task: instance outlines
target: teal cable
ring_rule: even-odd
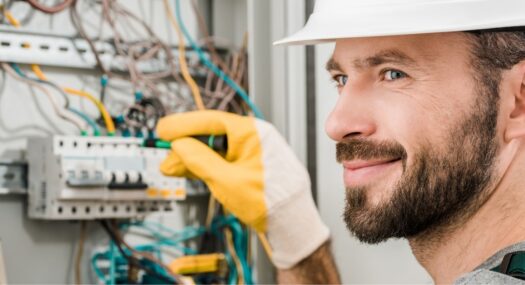
[[[262,119],[264,118],[263,114],[251,100],[245,90],[242,88],[233,80],[213,63],[208,59],[202,50],[194,41],[185,26],[183,22],[182,17],[180,13],[180,0],[175,0],[176,12],[176,17],[180,27],[184,35],[192,47],[197,53],[201,62],[205,65],[212,71],[221,79],[225,81],[241,98],[250,108],[254,113],[257,118]]]
[[[237,279],[238,279],[237,274],[237,270],[235,265],[229,252],[227,251],[226,250],[225,257],[226,261],[228,265],[229,271],[227,284],[234,285],[238,284]]]
[[[186,254],[190,255],[194,255],[198,253],[197,251],[191,248],[179,245],[179,244],[188,240],[193,239],[202,235],[206,231],[204,227],[196,228],[191,227],[187,227],[181,231],[174,231],[158,223],[146,222],[140,222],[134,223],[121,225],[121,229],[126,229],[132,226],[139,227],[148,231],[157,241],[153,244],[148,245],[155,245],[168,247],[172,247]],[[171,233],[170,237],[162,234],[157,230],[151,228],[151,226],[157,226],[158,228]]]
[[[235,250],[237,253],[239,260],[241,264],[241,268],[243,272],[244,280],[246,284],[254,284],[252,277],[251,269],[246,259],[247,256],[246,251],[247,247],[243,247],[244,242],[242,241],[244,233],[240,224],[237,218],[232,215],[216,217],[212,223],[212,231],[217,232],[224,227],[228,227],[231,229],[234,240],[233,241]],[[230,272],[236,272],[235,266],[232,267],[234,268],[230,268]],[[228,255],[226,255],[227,260],[228,262]]]
[[[74,113],[86,121],[93,129],[93,135],[95,136],[99,136],[100,134],[100,129],[94,120],[92,119],[84,113],[76,109],[69,107],[67,109],[72,112]]]
[[[247,258],[246,247],[243,246],[244,242],[244,235],[245,233],[237,218],[233,218],[235,217],[231,215],[227,218],[230,220],[229,226],[234,234],[234,246],[240,261],[246,285],[247,284],[254,284],[252,278],[251,270],[248,264]]]
[[[99,253],[97,253],[93,255],[91,259],[91,265],[94,270],[95,274],[96,274],[99,281],[103,281],[105,285],[106,283],[106,279],[104,275],[97,265],[97,262],[100,257],[103,257],[103,254]]]
[[[78,116],[84,120],[92,127],[94,132],[94,136],[99,136],[100,134],[100,129],[94,120],[92,119],[84,113],[80,111],[70,107],[67,107],[67,109]],[[31,78],[26,75],[20,68],[17,63],[12,63],[10,64],[18,75],[24,78],[38,82],[42,83],[46,83],[47,81]]]
[[[113,241],[111,239],[110,242],[110,249],[109,247],[110,255],[110,259],[109,276],[109,280],[108,284],[110,285],[114,285],[115,283],[115,272],[116,268],[115,263],[115,245]]]

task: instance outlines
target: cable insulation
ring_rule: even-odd
[[[184,37],[178,24],[172,12],[172,10],[167,0],[163,0],[165,10],[170,22],[176,31],[177,36],[179,41],[178,46],[179,53],[178,54],[181,71],[183,77],[189,86],[192,92],[196,105],[199,110],[204,110],[205,108],[200,92],[199,87],[191,75],[188,68],[185,52],[186,47],[185,46]]]
[[[176,6],[176,17],[179,23],[180,28],[188,41],[192,47],[197,53],[201,62],[216,74],[220,78],[226,82],[233,89],[234,89],[241,98],[250,108],[253,112],[256,117],[262,119],[264,118],[263,114],[258,108],[251,100],[245,90],[242,88],[220,69],[208,59],[202,50],[194,41],[183,23],[182,18],[180,11],[180,0],[175,0]]]

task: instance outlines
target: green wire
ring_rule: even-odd
[[[215,136],[214,135],[210,135],[208,139],[208,146],[213,149],[215,138]]]

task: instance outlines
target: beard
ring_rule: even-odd
[[[410,166],[407,165],[407,153],[402,145],[394,141],[372,141],[364,139],[350,139],[337,144],[337,161],[356,159],[401,159],[403,169],[401,177],[393,186],[391,197],[375,206],[371,206],[367,202],[367,186],[359,187],[350,187],[346,189],[346,204],[344,212],[344,219],[349,230],[362,242],[373,244],[383,242],[390,238],[411,238],[449,226],[458,224],[461,220],[470,217],[488,198],[497,149],[496,134],[497,104],[484,97],[476,102],[474,110],[453,127],[441,147],[431,148],[436,141],[431,140],[418,150]]]

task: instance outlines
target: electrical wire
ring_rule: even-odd
[[[47,136],[52,136],[53,132],[43,127],[38,124],[32,124],[11,128],[4,118],[2,118],[2,114],[0,111],[0,128],[4,133],[10,134],[6,137],[0,137],[0,141],[4,142],[20,140],[21,139],[27,138],[27,135],[19,134],[25,131],[37,131]],[[0,79],[1,80],[0,87],[0,101],[7,95],[5,91],[6,83],[6,77],[7,73],[3,70],[1,70]],[[60,130],[54,126],[50,126],[56,131],[54,132],[60,133]],[[34,101],[34,97],[30,98]],[[5,105],[9,108],[11,106]],[[0,102],[1,106],[3,102]],[[39,106],[37,104],[37,109]]]
[[[52,82],[46,80],[42,80],[37,78],[34,78],[30,77],[22,71],[18,64],[14,63],[10,63],[10,66],[15,70],[17,74],[26,79],[39,83],[43,84],[48,85],[54,89],[63,97],[64,101],[64,106],[65,108],[69,108],[70,104],[69,96],[57,85]]]
[[[85,128],[82,122],[78,120],[76,116],[73,116],[66,111],[72,112],[64,108],[61,108],[58,103],[50,92],[39,84],[31,80],[19,75],[12,67],[5,63],[1,63],[2,68],[6,71],[9,75],[18,80],[26,83],[39,90],[45,94],[48,98],[52,105],[57,115],[61,118],[71,123],[77,127],[82,133],[85,133]]]
[[[216,201],[213,196],[211,194],[208,203],[208,207],[206,219],[205,223],[206,227],[210,227],[212,223],[215,212],[216,205]]]
[[[64,97],[65,101],[65,108],[80,117],[88,123],[93,129],[94,135],[100,135],[100,130],[96,122],[84,113],[80,112],[80,111],[73,108],[69,107],[69,99],[66,94]],[[34,64],[31,64],[31,67],[41,82],[42,83],[50,85],[54,88],[58,90],[61,95],[65,95],[63,91],[59,87],[47,80],[46,76],[44,74],[38,65]],[[4,14],[10,23],[12,25],[17,28],[21,26],[19,21],[14,17],[10,11],[4,9]],[[17,65],[13,64],[14,69],[20,76],[30,80],[34,80],[28,77],[19,69]]]
[[[45,13],[50,14],[54,14],[62,11],[66,9],[73,4],[74,0],[65,0],[53,6],[48,6],[44,5],[38,0],[27,0],[27,1],[33,8]]]
[[[97,99],[92,95],[89,93],[84,91],[66,87],[66,88],[62,89],[68,94],[80,96],[86,98],[95,104],[95,105],[99,110],[104,121],[108,132],[108,135],[113,136],[115,133],[115,125],[105,106]]]
[[[68,110],[76,114],[87,122],[89,126],[93,129],[93,136],[100,136],[100,129],[96,122],[91,118],[84,113],[83,113],[78,110],[69,107]]]
[[[211,60],[225,72],[228,76],[232,77],[231,71],[225,62],[221,58],[218,54],[216,49],[210,36],[205,19],[198,6],[197,0],[192,0],[191,2],[194,13],[196,16],[198,25],[203,36],[203,40],[211,56]]]
[[[69,99],[62,89],[55,84],[49,81],[45,81],[40,79],[35,79],[28,76],[24,73],[22,71],[18,65],[14,63],[9,64],[17,74],[21,77],[30,81],[37,83],[45,84],[50,86],[59,92],[63,97],[65,102],[64,104],[64,108],[74,114],[83,119],[86,123],[92,127],[94,132],[93,134],[96,135],[100,134],[100,130],[97,125],[96,122],[84,113],[80,111],[69,106]],[[87,135],[87,131],[81,130],[81,135]],[[44,90],[48,90],[44,88]]]
[[[14,17],[10,11],[4,9],[4,14],[9,23],[13,26],[17,28],[19,28],[21,25],[19,21]]]
[[[177,36],[179,41],[178,45],[179,47],[179,61],[182,74],[184,78],[188,84],[192,92],[196,105],[199,110],[203,110],[205,109],[200,92],[199,88],[195,81],[192,77],[188,69],[185,53],[185,46],[184,37],[178,24],[174,16],[171,12],[172,10],[167,0],[163,0],[165,10],[170,22],[176,31]]]
[[[245,65],[243,61],[243,57],[241,56],[233,56],[232,61],[232,69],[235,73],[234,72],[235,79],[241,81],[245,70]],[[231,90],[223,99],[218,106],[217,109],[221,110],[225,110],[227,107],[227,105],[231,103],[235,95],[235,91]],[[244,47],[243,45],[242,53],[244,53]]]
[[[65,92],[69,94],[78,96],[83,97],[89,100],[97,107],[103,118],[109,135],[111,136],[115,134],[115,127],[114,123],[105,106],[97,99],[92,95],[84,91],[71,88],[66,87],[61,89]],[[31,68],[35,74],[41,81],[50,82],[45,74],[38,65],[32,63]]]
[[[224,233],[226,240],[226,244],[229,252],[235,264],[238,275],[239,281],[238,279],[238,284],[243,284],[244,282],[244,278],[243,269],[240,261],[235,248],[233,241],[232,234],[229,229],[225,228]]]
[[[86,114],[78,110],[71,107],[70,104],[68,95],[58,86],[52,82],[39,79],[32,78],[23,73],[19,66],[15,63],[11,63],[11,66],[18,75],[26,79],[33,81],[37,83],[48,85],[57,91],[64,99],[64,108],[73,113],[84,120],[93,130],[93,135],[96,136],[100,135],[100,129],[95,121]],[[81,135],[87,135],[86,131],[81,131]]]
[[[123,248],[121,242],[116,234],[110,227],[105,220],[101,220],[100,222],[102,226],[107,233],[110,237],[112,242],[114,242],[121,255],[128,260],[130,266],[131,265],[136,266],[153,275],[154,275],[168,284],[174,283],[173,281],[167,277],[160,274],[141,264],[140,260],[136,258],[133,254],[127,254]]]
[[[142,269],[148,273],[157,277],[165,282],[169,283],[173,283],[174,280],[176,284],[182,284],[181,277],[173,273],[169,268],[153,257],[135,250],[124,241],[120,235],[117,230],[113,229],[105,220],[101,220],[100,223],[104,229],[115,243],[120,253],[128,260],[130,264],[138,267]],[[151,269],[144,265],[140,261],[142,258],[158,265],[162,268],[168,273],[170,273],[170,276],[165,276]],[[122,246],[125,246],[127,250],[131,251],[131,254],[127,254],[124,250]],[[169,279],[173,277],[173,280]]]
[[[246,284],[253,284],[252,278],[251,269],[248,263],[247,254],[246,255],[248,245],[246,241],[247,239],[247,231],[244,230],[238,219],[231,215],[229,215],[228,218],[230,221],[229,225],[231,229],[234,234],[233,236],[234,240],[234,244],[239,261],[241,265],[244,280]]]
[[[11,63],[11,65],[16,72],[21,76],[27,79],[40,82],[49,85],[58,91],[64,97],[65,103],[65,108],[69,108],[69,99],[67,95],[55,84],[48,81],[38,65],[34,64],[31,65],[32,69],[35,70],[36,75],[39,77],[39,80],[34,79],[29,77],[23,73],[16,63]],[[4,13],[11,25],[17,28],[20,28],[20,23],[12,14],[9,10],[4,9]]]
[[[257,232],[257,235],[261,244],[269,259],[271,259],[273,254],[271,247],[265,235],[261,232]]]
[[[47,77],[41,69],[39,65],[35,64],[32,64],[30,65],[32,70],[39,79],[43,81],[49,81]]]
[[[81,19],[76,7],[78,2],[74,0],[71,9],[69,9],[70,13],[70,18],[73,25],[82,38],[87,42],[89,46],[91,51],[94,56],[97,63],[97,66],[103,74],[105,74],[110,77],[112,74],[109,69],[106,69],[104,64],[102,61],[98,51],[94,43],[91,39],[87,34],[82,23]]]
[[[179,75],[172,49],[165,44],[142,19],[132,13],[124,6],[113,0],[102,0],[97,2],[102,6],[100,26],[109,27],[113,36],[111,40],[115,53],[112,57],[117,61],[125,62],[126,73],[112,72],[111,66],[103,62],[99,51],[95,45],[95,40],[88,35],[83,25],[80,1],[76,1],[70,11],[70,17],[80,36],[86,40],[97,62],[97,67],[109,78],[118,78],[130,82],[133,88],[133,92],[142,92],[146,98],[159,97],[170,97],[178,94],[176,100],[170,101],[175,105],[169,110],[187,110],[195,107],[194,102],[179,92],[162,91],[158,84],[165,83],[164,79],[172,77],[180,84],[179,88],[188,86]],[[161,61],[167,64],[166,68],[151,72],[145,72],[139,65],[146,61]],[[121,32],[136,31],[135,26],[146,32],[129,38],[123,37],[129,33]]]
[[[256,117],[262,119],[263,115],[255,104],[251,100],[245,90],[242,88],[227,75],[208,59],[200,47],[196,45],[196,44],[191,37],[182,20],[180,5],[180,0],[175,0],[176,9],[176,17],[179,23],[180,28],[188,41],[192,47],[197,53],[201,62],[207,67],[213,71],[216,75],[227,83],[231,88],[235,90],[242,99],[250,108],[253,112]],[[172,13],[171,9],[169,12]]]

